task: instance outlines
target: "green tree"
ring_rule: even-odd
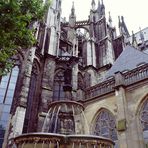
[[[19,51],[17,50],[26,49],[30,47],[37,42],[36,41],[34,35],[35,30],[31,27],[34,22],[37,21],[41,21],[49,5],[49,1],[47,1],[43,6],[43,0],[0,0],[0,76],[9,72],[13,65],[13,62],[11,58],[14,55]]]

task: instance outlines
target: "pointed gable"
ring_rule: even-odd
[[[109,71],[107,72],[106,77],[106,78],[114,75],[114,73],[118,71],[122,72],[126,70],[131,70],[135,68],[140,64],[144,63],[148,63],[148,54],[145,53],[140,51],[133,47],[128,45],[129,46],[126,46],[122,53],[120,55],[115,62]]]

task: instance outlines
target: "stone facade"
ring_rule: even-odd
[[[7,122],[7,128],[2,129],[5,134],[1,140],[0,145],[3,141],[3,148],[12,147],[13,143],[13,138],[24,133],[37,132],[41,132],[44,122],[45,117],[49,109],[49,105],[55,101],[73,100],[82,103],[84,106],[84,115],[85,117],[83,122],[87,123],[83,130],[83,134],[94,134],[110,138],[116,143],[115,147],[124,148],[144,148],[145,144],[148,140],[147,132],[148,130],[148,113],[144,117],[145,121],[140,120],[144,118],[141,114],[143,107],[148,98],[148,67],[147,63],[148,55],[143,55],[143,50],[147,49],[147,44],[143,44],[145,48],[136,47],[132,47],[132,42],[130,43],[131,38],[126,27],[123,16],[119,22],[120,36],[116,36],[116,29],[112,26],[111,15],[108,22],[105,13],[105,8],[104,4],[99,2],[97,8],[96,8],[94,0],[92,0],[92,8],[90,12],[89,19],[86,21],[76,21],[75,9],[73,4],[69,18],[69,22],[60,22],[61,8],[61,0],[53,0],[46,16],[46,22],[36,25],[37,29],[36,37],[38,40],[38,45],[27,50],[24,50],[16,56],[16,64],[19,68],[19,72],[15,86],[13,99],[9,116],[9,122]],[[129,69],[120,69],[125,66],[121,66],[119,71],[117,64],[120,66],[120,55],[127,56],[122,52],[125,47],[127,52],[132,48],[133,52],[138,50],[137,54],[139,59],[137,63],[133,60],[128,59]],[[3,124],[1,117],[4,112],[3,109],[6,105],[4,101],[8,98],[1,98],[5,100],[0,102],[0,125]],[[69,68],[70,72],[65,76],[65,71]],[[76,133],[80,133],[78,127]],[[0,83],[0,92],[2,87]]]
[[[147,100],[147,93],[148,85],[147,80],[142,81],[144,82],[138,82],[137,84],[133,83],[132,85],[128,86],[123,85],[123,84],[115,86],[115,87],[114,91],[107,94],[106,93],[102,95],[97,95],[90,100],[89,99],[85,102],[84,103],[86,107],[85,110],[85,114],[87,118],[90,129],[91,130],[91,126],[95,126],[95,120],[97,117],[99,112],[102,108],[110,111],[114,116],[116,120],[116,126],[118,133],[118,146],[122,148],[128,147],[132,147],[133,146],[139,148],[143,148],[144,144],[142,128],[140,121],[140,112],[142,103]],[[90,131],[93,132],[95,132],[94,131]]]

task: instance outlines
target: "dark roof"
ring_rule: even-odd
[[[114,73],[119,71],[122,72],[127,70],[131,70],[135,68],[139,65],[143,63],[148,63],[148,54],[145,53],[140,51],[137,49],[133,47],[128,45],[128,46],[125,47],[123,51],[117,59],[109,71],[107,72],[106,77],[106,78],[114,75]]]

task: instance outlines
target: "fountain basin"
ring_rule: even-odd
[[[19,136],[15,138],[14,137],[14,142],[17,148],[113,148],[114,144],[115,143],[111,140],[110,139],[98,136],[88,135],[65,135],[61,134],[45,133],[30,133],[28,134],[24,134]]]

